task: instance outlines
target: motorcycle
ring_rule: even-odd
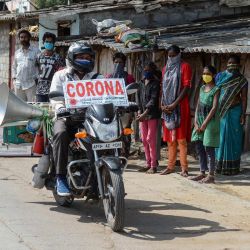
[[[67,170],[67,178],[68,184],[71,190],[71,196],[64,197],[57,194],[55,182],[56,184],[55,166],[53,156],[53,142],[52,138],[47,138],[46,154],[40,160],[37,166],[33,167],[34,176],[33,178],[34,186],[40,188],[44,186],[49,190],[52,190],[56,202],[61,206],[70,206],[75,198],[85,198],[90,199],[95,198],[102,199],[104,210],[108,225],[115,231],[121,231],[124,225],[125,205],[124,196],[125,198],[125,190],[123,180],[123,173],[127,166],[128,160],[122,154],[126,137],[132,133],[131,128],[124,128],[123,124],[127,122],[126,119],[121,120],[128,113],[135,112],[139,109],[136,103],[129,103],[129,107],[116,107],[112,104],[92,105],[84,109],[84,113],[80,113],[83,117],[79,121],[78,128],[75,134],[75,138],[71,142],[69,146],[69,150]],[[75,116],[79,117],[79,110],[75,109],[64,109],[58,115],[57,119],[67,118],[68,119]],[[137,92],[138,84],[130,84],[127,88],[127,93],[130,94]],[[51,99],[62,98],[62,93],[54,92],[49,95]]]

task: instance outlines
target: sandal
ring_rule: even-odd
[[[198,174],[200,175],[190,177],[187,179],[194,181],[200,181],[206,177],[204,174]]]
[[[187,176],[188,178],[188,171],[184,170],[186,171],[182,171],[180,174],[181,176],[186,178]]]
[[[166,168],[165,170],[160,173],[160,175],[166,175],[176,172],[172,169]]]
[[[145,173],[150,174],[155,174],[157,171],[156,167],[152,167]]]
[[[210,175],[206,176],[208,177],[202,179],[202,180],[199,181],[199,183],[201,183],[204,184],[202,183],[207,184],[214,184],[215,182],[214,176]]]
[[[138,172],[146,172],[151,168],[148,166],[146,167],[142,167],[138,169]]]

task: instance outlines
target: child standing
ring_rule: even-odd
[[[153,62],[149,62],[144,68],[144,78],[142,83],[138,92],[139,106],[139,110],[138,114],[137,119],[140,123],[140,130],[143,144],[145,149],[145,153],[147,165],[138,171],[144,172],[148,172],[146,173],[152,174],[156,173],[157,169],[157,135],[158,123],[160,116],[159,102],[160,88],[160,81],[157,75],[157,67]]]
[[[194,177],[189,178],[194,181],[198,181],[201,183],[214,183],[215,161],[215,148],[219,146],[219,119],[218,115],[217,110],[219,95],[219,88],[215,84],[214,78],[216,73],[215,67],[210,66],[206,66],[203,71],[202,77],[204,84],[200,89],[199,98],[198,103],[196,108],[195,117],[194,127],[192,135],[192,141],[196,141],[196,149],[199,156],[200,166],[200,174]],[[205,171],[209,170],[209,174],[206,176]]]

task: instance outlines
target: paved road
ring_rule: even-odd
[[[97,204],[91,204],[78,200],[74,202],[71,208],[57,207],[50,192],[43,190],[33,189],[30,183],[32,177],[30,166],[38,159],[14,158],[1,158],[0,167],[0,249],[6,250],[27,249],[37,249],[41,250],[48,249],[59,250],[70,249],[134,249],[193,249],[250,249],[250,202],[216,189],[193,183],[175,174],[169,176],[149,175],[138,173],[131,167],[125,174],[125,184],[127,193],[126,202],[126,223],[124,232],[120,234],[114,233],[106,226],[102,206]]]

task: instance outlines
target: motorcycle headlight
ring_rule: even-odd
[[[118,131],[119,133],[118,124],[118,123],[116,119],[111,123],[109,124],[103,124],[97,121],[94,121],[92,125],[93,125],[95,131],[99,139],[102,141],[108,142],[116,140],[119,136]]]

